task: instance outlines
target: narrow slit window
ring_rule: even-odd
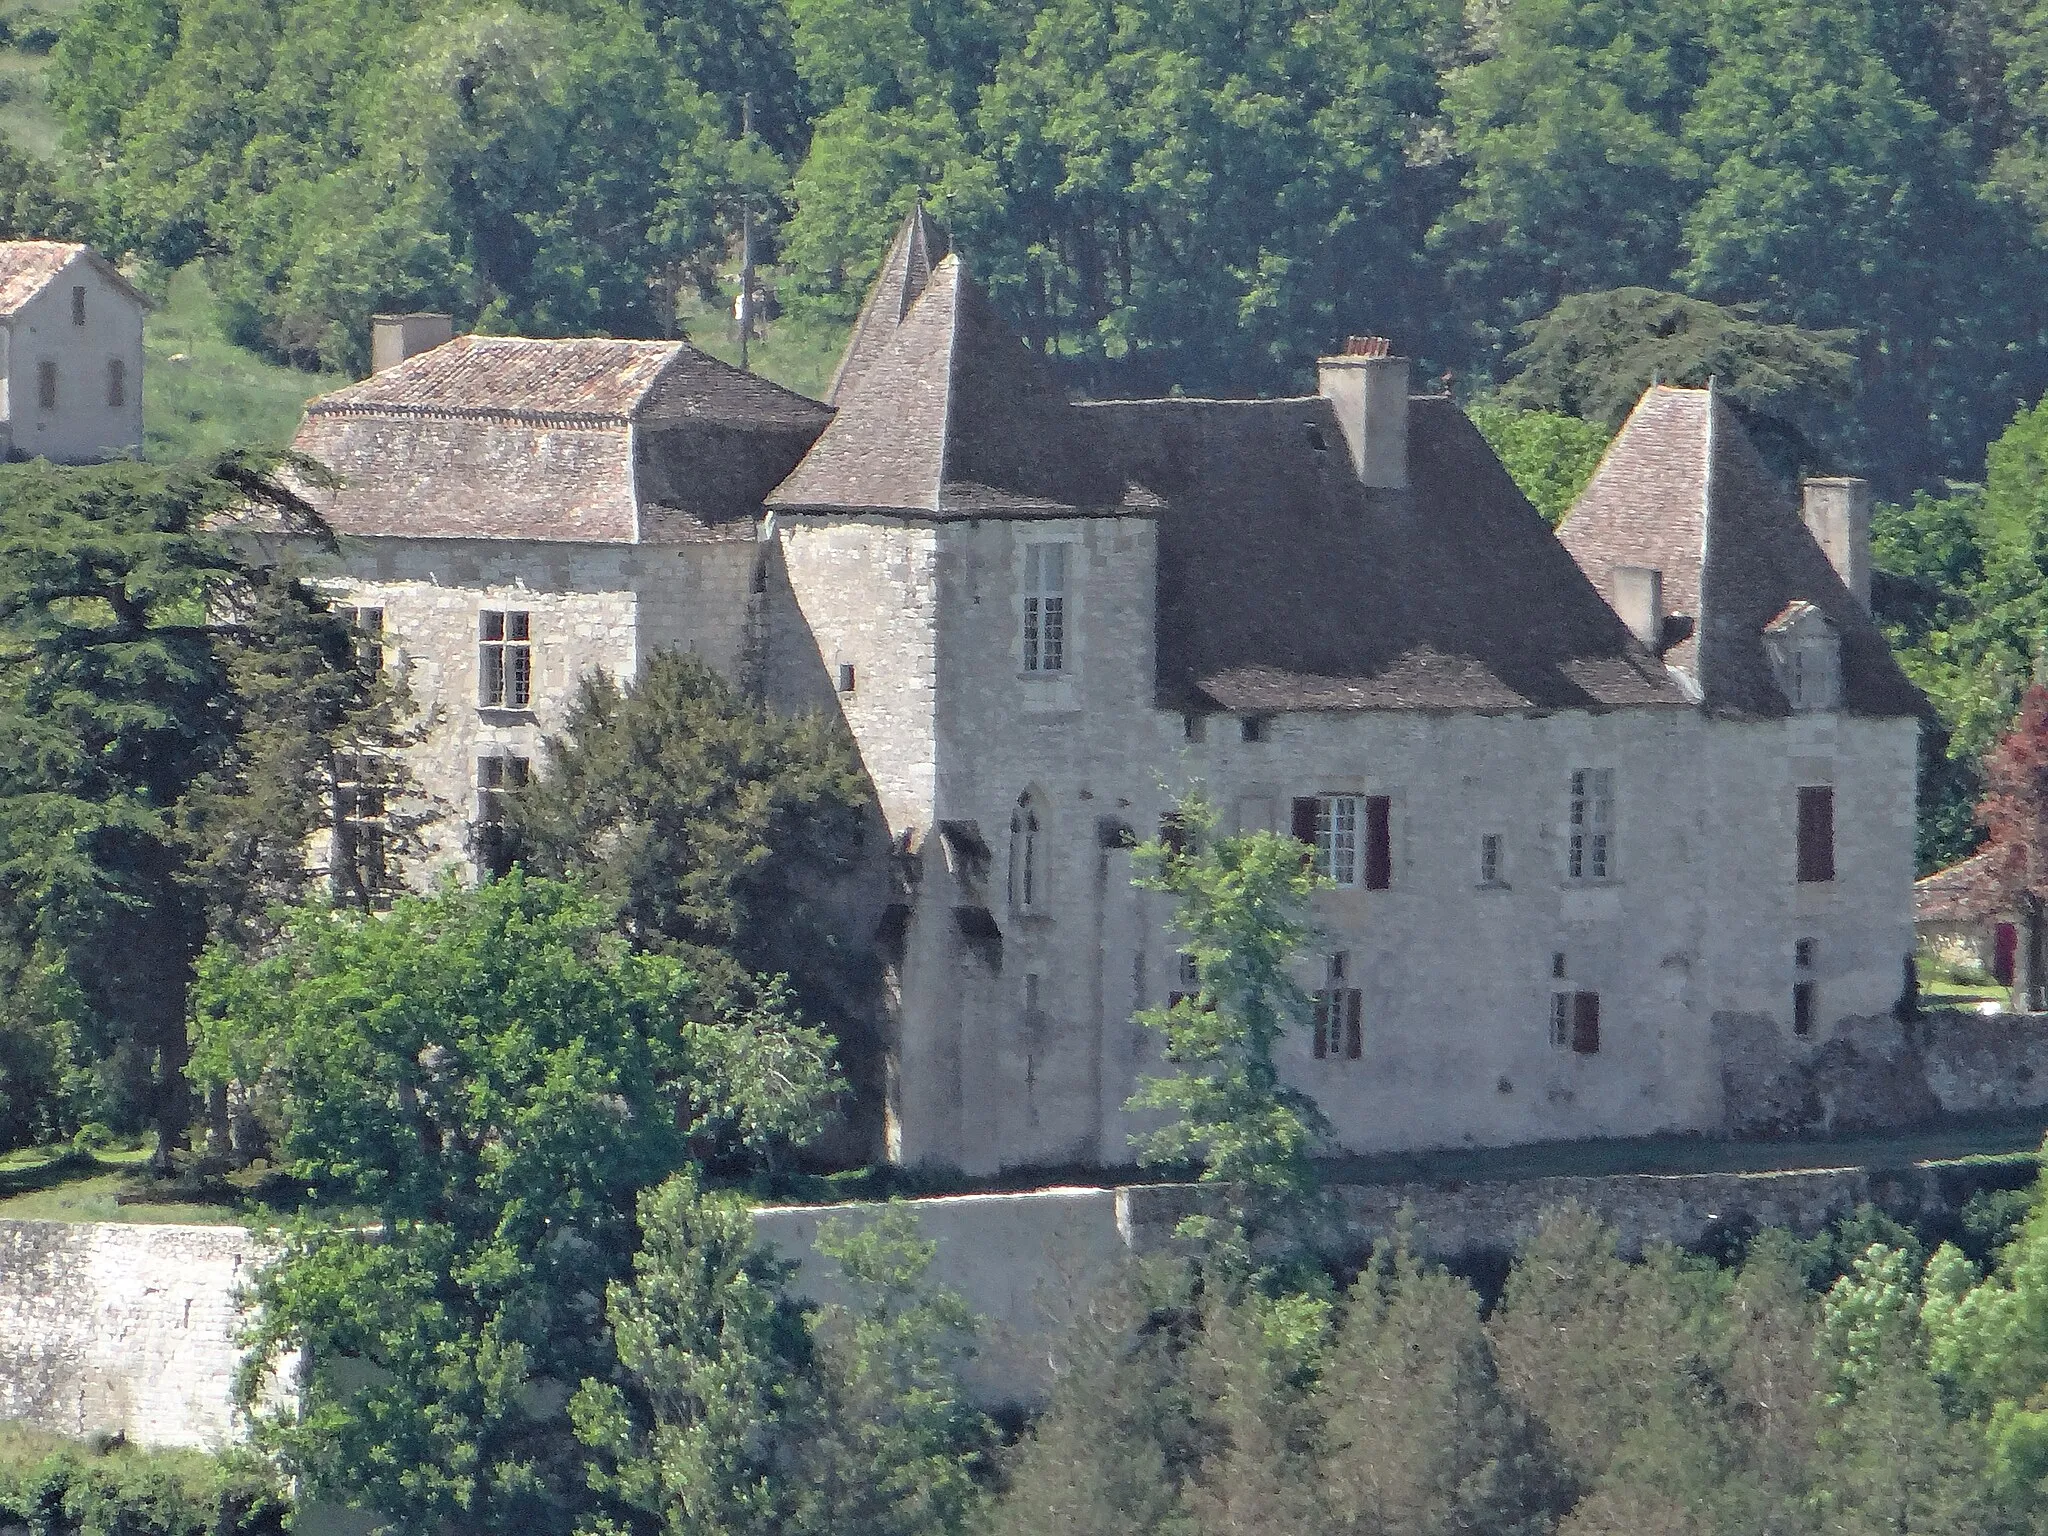
[[[1046,850],[1043,824],[1036,799],[1028,792],[1021,796],[1013,813],[1011,827],[1009,892],[1012,908],[1025,913],[1043,911],[1047,896]]]
[[[80,284],[71,288],[71,319],[74,326],[84,326],[87,322],[87,289]]]
[[[44,359],[38,361],[37,374],[38,407],[46,411],[56,409],[58,404],[58,370],[56,360]]]
[[[1797,880],[1802,883],[1821,883],[1834,881],[1835,875],[1834,798],[1832,786],[1803,786],[1798,789],[1797,810]]]
[[[126,403],[127,387],[125,364],[123,359],[113,358],[107,361],[106,403],[109,408],[124,408]]]
[[[1497,886],[1502,884],[1502,836],[1497,833],[1487,833],[1480,836],[1479,876],[1480,884],[1487,886]]]

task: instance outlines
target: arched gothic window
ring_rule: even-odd
[[[1011,822],[1009,894],[1012,907],[1023,912],[1042,911],[1046,905],[1047,883],[1045,826],[1038,801],[1029,790],[1019,797]]]

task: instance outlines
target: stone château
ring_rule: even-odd
[[[1158,1066],[1157,1041],[1131,1017],[1190,987],[1163,898],[1132,887],[1132,851],[1198,785],[1226,826],[1298,836],[1328,880],[1302,976],[1314,1022],[1284,1044],[1286,1076],[1314,1094],[1354,1151],[1721,1128],[1731,1067],[1811,1052],[1843,1021],[1893,1008],[1911,955],[1915,744],[1921,706],[1868,613],[1868,493],[1859,481],[1778,484],[1712,391],[1652,388],[1559,532],[1552,533],[1451,398],[1413,392],[1408,362],[1375,338],[1353,338],[1299,399],[1072,402],[920,211],[904,222],[822,404],[669,342],[451,337],[427,316],[380,321],[379,372],[311,404],[295,446],[342,477],[316,498],[342,538],[335,584],[424,710],[417,776],[444,808],[440,855],[488,862],[503,791],[538,773],[578,677],[599,666],[629,680],[661,648],[692,650],[778,708],[843,714],[871,780],[887,884],[859,934],[883,960],[882,1154],[972,1170],[1128,1162],[1133,1082]]]

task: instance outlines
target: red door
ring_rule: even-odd
[[[1994,954],[1992,968],[1993,977],[2000,985],[2011,986],[2014,979],[2017,942],[2016,924],[2001,921],[1995,927]]]

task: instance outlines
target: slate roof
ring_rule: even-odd
[[[44,289],[70,262],[81,256],[91,263],[104,279],[147,309],[154,305],[124,277],[112,263],[90,247],[80,243],[36,240],[0,242],[0,317],[12,315]]]
[[[1914,882],[1915,922],[1970,922],[1990,919],[2010,911],[2013,905],[2001,878],[2004,855],[2000,850],[1988,848],[1975,855]]]
[[[458,338],[310,403],[293,447],[341,476],[340,490],[301,487],[339,533],[361,536],[464,537],[659,543],[751,537],[762,497],[802,456],[830,415],[828,408],[716,361],[680,342],[469,337]]]
[[[795,511],[894,511],[944,519],[986,516],[1055,516],[1150,508],[1152,500],[1106,463],[1049,365],[1011,332],[953,254],[942,260],[895,330],[847,386],[833,419],[801,465],[769,497],[769,506]]]
[[[1637,405],[1557,535],[1602,595],[1612,597],[1611,574],[1616,565],[1661,569],[1666,613],[1691,617],[1691,632],[1665,652],[1665,660],[1696,683],[1706,708],[1756,718],[1789,713],[1763,641],[1766,628],[1796,600],[1812,603],[1833,623],[1840,637],[1844,709],[1876,718],[1921,715],[1926,702],[1902,673],[1875,621],[1843,582],[1802,521],[1794,494],[1766,468],[1731,411],[1709,391],[1654,385]]]
[[[1115,467],[1166,500],[1158,521],[1157,695],[1162,707],[1251,713],[1352,709],[1501,710],[1687,705],[1685,696],[1593,590],[1462,412],[1446,397],[1411,400],[1408,491],[1373,490],[1359,484],[1329,402],[1310,398],[1255,401],[1162,400],[1079,406]]]
[[[946,233],[930,218],[921,203],[913,207],[901,225],[861,311],[825,399],[835,407],[886,348],[898,326],[928,284],[934,265],[948,253],[949,243]]]

